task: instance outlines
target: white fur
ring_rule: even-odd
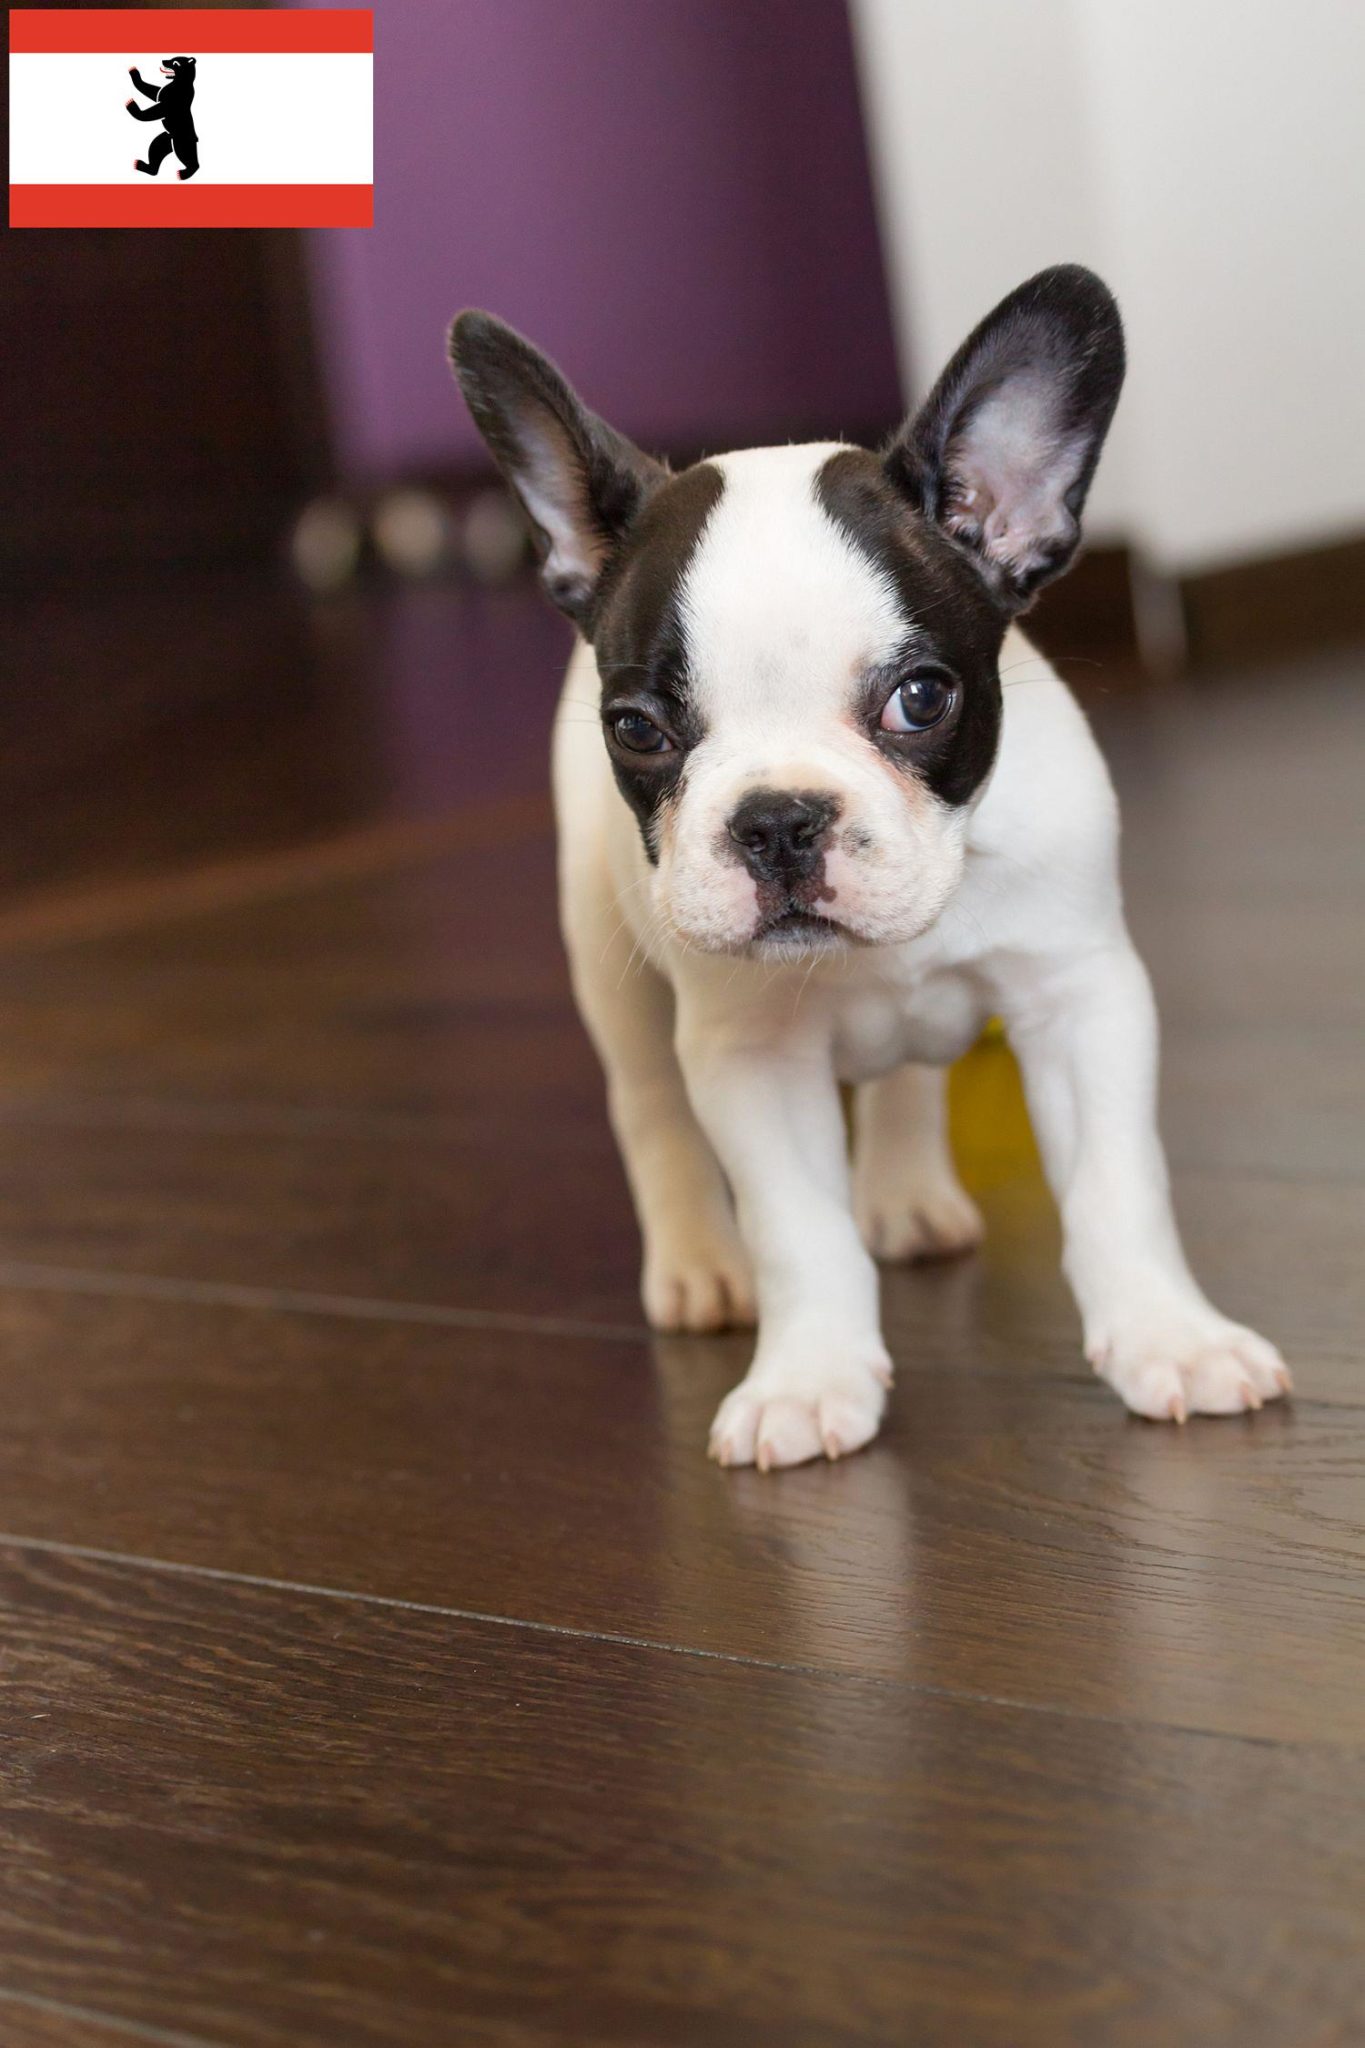
[[[1147,980],[1124,926],[1117,870],[1117,809],[1105,768],[1077,705],[1016,628],[1001,653],[1005,709],[998,762],[975,808],[955,810],[882,760],[846,714],[855,675],[905,638],[890,590],[820,508],[810,486],[828,446],[756,451],[721,459],[726,489],[696,551],[684,590],[689,652],[708,734],[691,756],[657,869],[647,863],[635,818],[615,787],[597,718],[600,686],[591,649],[580,645],[571,664],[554,741],[563,920],[578,1000],[607,1072],[610,1108],[645,1236],[645,1310],[663,1328],[710,1328],[759,1316],[756,1358],[715,1419],[711,1449],[722,1463],[776,1466],[857,1449],[877,1432],[890,1379],[872,1258],[967,1248],[981,1231],[946,1150],[939,1069],[965,1051],[990,1015],[1002,1015],[1019,1058],[1047,1171],[1062,1211],[1066,1262],[1092,1362],[1134,1411],[1161,1419],[1255,1407],[1289,1385],[1274,1348],[1216,1313],[1191,1279],[1179,1245],[1155,1121],[1156,1020]],[[754,883],[725,847],[724,822],[744,789],[759,785],[833,790],[845,806],[827,868],[839,917],[873,943],[788,958],[743,950],[757,925]],[[838,1082],[860,1083],[858,1156],[850,1169]]]

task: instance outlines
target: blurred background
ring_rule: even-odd
[[[521,532],[450,381],[442,345],[448,317],[466,303],[492,307],[552,352],[592,405],[645,445],[680,458],[763,439],[881,438],[983,311],[1029,272],[1060,259],[1092,263],[1117,289],[1130,333],[1131,377],[1093,497],[1087,558],[1033,615],[1033,630],[1083,692],[1193,687],[1188,679],[1365,632],[1365,401],[1359,372],[1365,15],[1352,0],[1154,0],[1137,10],[1086,0],[510,0],[380,0],[376,13],[376,226],[317,232],[8,232],[1,311],[6,388],[3,888],[15,891],[153,871],[544,786],[544,739],[567,630],[534,594]]]

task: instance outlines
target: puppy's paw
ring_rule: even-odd
[[[1229,1415],[1256,1409],[1292,1391],[1292,1375],[1276,1348],[1256,1333],[1205,1310],[1175,1324],[1165,1318],[1149,1330],[1137,1321],[1087,1347],[1091,1363],[1133,1412],[1151,1419],[1184,1422],[1190,1414]]]
[[[682,1229],[654,1235],[647,1246],[642,1282],[643,1307],[650,1325],[658,1331],[704,1333],[737,1327],[752,1327],[757,1320],[754,1285],[750,1266],[738,1237],[715,1231]]]
[[[854,1211],[864,1243],[877,1260],[896,1262],[954,1256],[973,1250],[984,1238],[984,1222],[974,1202],[950,1172],[939,1170],[909,1174],[893,1165],[859,1173],[855,1166]]]
[[[836,1347],[816,1362],[756,1363],[746,1378],[722,1402],[710,1431],[709,1455],[723,1466],[756,1465],[762,1472],[823,1457],[833,1460],[864,1447],[877,1434],[891,1381],[891,1365],[881,1345],[839,1356]]]

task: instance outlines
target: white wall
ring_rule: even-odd
[[[1129,333],[1130,373],[1117,427],[1092,495],[1091,536],[1130,536],[1157,566],[1187,571],[1308,545],[1365,529],[1365,259],[1365,0],[920,0],[852,0],[887,254],[908,384],[921,394],[970,325],[1017,281],[1051,261],[1084,260],[1117,290]]]

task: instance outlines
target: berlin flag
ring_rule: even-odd
[[[372,223],[373,17],[368,8],[22,9],[10,11],[10,226],[15,227],[367,227]]]

